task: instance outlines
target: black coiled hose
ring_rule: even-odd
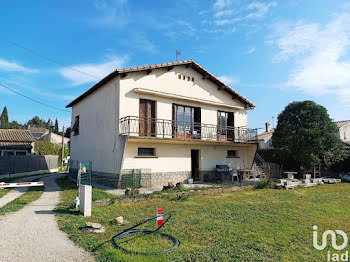
[[[132,254],[145,255],[157,255],[166,253],[171,252],[180,247],[180,241],[171,235],[159,232],[158,230],[165,225],[172,215],[173,212],[167,212],[169,213],[164,213],[163,216],[168,216],[168,218],[164,221],[163,225],[160,226],[155,230],[154,231],[146,229],[138,229],[132,230],[135,228],[141,225],[146,223],[151,220],[155,219],[159,216],[152,217],[140,222],[133,226],[125,230],[112,238],[114,244],[116,248],[118,248],[124,251],[125,252]],[[139,233],[143,233],[144,235],[157,234],[163,237],[168,239],[173,242],[173,246],[167,249],[161,251],[153,252],[141,252],[129,250],[122,247],[118,244],[118,241],[124,238],[136,235]]]

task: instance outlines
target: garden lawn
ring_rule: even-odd
[[[323,251],[318,251],[313,247],[312,236],[314,224],[318,226],[319,236],[326,230],[342,230],[350,236],[350,184],[323,185],[312,188],[306,188],[291,190],[247,190],[213,195],[191,196],[182,200],[161,199],[157,198],[131,203],[120,203],[112,201],[108,206],[93,206],[91,218],[83,218],[74,208],[74,202],[77,192],[75,184],[64,178],[56,180],[63,189],[61,193],[61,202],[56,209],[58,222],[60,229],[67,233],[74,242],[92,252],[96,257],[97,261],[326,261],[328,250],[334,252],[330,245]],[[130,255],[114,248],[111,238],[136,223],[154,215],[158,207],[163,208],[165,212],[175,210],[175,214],[160,231],[173,235],[181,241],[181,247],[171,253],[155,256]],[[154,251],[169,247],[170,243],[154,235],[138,237],[123,243],[123,247],[140,251]],[[105,226],[107,232],[100,234],[93,234],[81,231],[87,220],[99,223]],[[118,226],[110,222],[117,216],[122,216],[130,222],[125,226]],[[112,197],[97,190],[93,190],[99,199]],[[155,221],[151,221],[146,228],[155,229]]]
[[[11,190],[4,188],[6,189],[0,189],[0,198],[1,198],[9,192]]]
[[[41,187],[32,187],[28,189],[28,191],[12,201],[8,203],[0,209],[0,215],[5,215],[6,213],[18,211],[19,210],[28,204],[29,204],[35,201],[40,198],[45,188]]]

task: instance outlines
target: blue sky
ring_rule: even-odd
[[[350,119],[350,2],[335,0],[330,1],[298,0],[271,1],[227,0],[206,1],[202,0],[155,1],[117,0],[33,1],[1,1],[0,36],[8,39],[91,75],[102,77],[117,68],[174,61],[176,48],[182,51],[181,59],[193,59],[256,104],[257,108],[249,113],[249,127],[263,128],[265,121],[272,121],[289,102],[310,99],[326,107],[334,120]],[[0,39],[0,83],[46,103],[63,109],[71,100],[93,85],[96,79],[47,61]],[[47,108],[0,88],[0,108],[6,105],[9,111],[10,121],[16,120],[22,123],[36,115],[46,119],[58,118],[60,125],[70,125],[70,113]]]

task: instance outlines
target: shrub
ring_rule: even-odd
[[[255,187],[255,189],[277,189],[278,187],[276,182],[265,179],[261,180]]]

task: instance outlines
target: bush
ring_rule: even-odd
[[[255,189],[277,189],[278,187],[276,182],[265,179],[261,180],[255,187]]]

